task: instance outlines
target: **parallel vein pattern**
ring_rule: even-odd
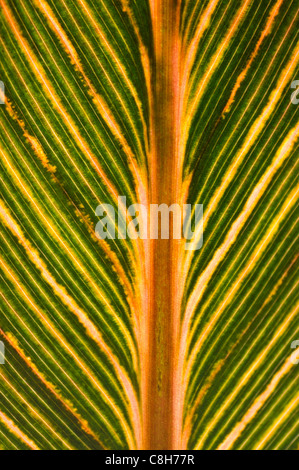
[[[291,102],[292,82],[299,78],[299,14],[296,0],[0,0],[0,79],[5,85],[5,103],[0,105],[0,237],[0,340],[5,344],[5,364],[0,366],[0,449],[141,449],[153,443],[162,449],[167,441],[173,449],[298,449],[298,367],[291,344],[298,338],[298,249],[297,234],[299,107]],[[95,235],[96,208],[100,203],[112,204],[116,213],[116,236],[118,216],[131,223],[123,205],[118,205],[118,196],[127,196],[127,205],[154,202],[204,204],[204,244],[200,251],[184,251],[184,242],[160,244],[134,237],[136,228],[130,223],[131,238],[99,240]],[[158,416],[165,397],[171,397],[164,415]],[[149,398],[162,396],[154,411]],[[201,234],[195,230],[194,247]],[[163,428],[170,430],[164,440]],[[164,254],[167,264],[163,273]]]

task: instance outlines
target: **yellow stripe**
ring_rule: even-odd
[[[297,197],[299,186],[293,190],[283,205],[281,210],[272,222],[265,235],[255,249],[246,265],[238,276],[234,283],[227,293],[223,302],[213,315],[208,324],[197,341],[189,358],[187,371],[190,371],[193,362],[200,348],[202,341],[206,338],[208,333],[214,326],[216,322],[225,308],[232,299],[244,279],[252,270],[265,251],[268,245],[277,232],[282,221],[297,202]]]
[[[148,99],[151,100],[152,96],[151,83],[151,70],[150,59],[148,51],[143,42],[140,32],[139,27],[135,19],[132,11],[130,7],[129,0],[120,0],[122,7],[123,11],[127,13],[137,38],[143,67],[143,71],[145,76],[146,83],[148,95]],[[147,138],[146,141],[147,143]]]
[[[57,283],[53,277],[47,269],[45,265],[38,255],[37,251],[33,248],[28,240],[24,236],[20,228],[11,217],[0,199],[0,217],[6,226],[11,230],[25,250],[29,258],[42,274],[42,276],[51,287],[54,292],[78,319],[81,324],[85,327],[87,333],[96,343],[105,354],[113,366],[120,382],[123,386],[129,400],[133,414],[133,421],[138,431],[137,435],[140,435],[140,422],[138,401],[133,387],[130,380],[127,375],[126,371],[120,365],[117,359],[104,341],[101,334],[85,313],[78,306],[74,300],[68,294],[65,288]]]
[[[244,416],[240,422],[236,425],[232,431],[218,448],[220,450],[227,450],[231,448],[234,443],[240,436],[246,427],[252,420],[265,403],[275,390],[280,381],[290,370],[294,365],[291,361],[291,356],[286,359],[286,361],[280,369],[274,376],[264,392],[257,397],[254,402]]]
[[[35,73],[44,90],[50,96],[52,101],[59,113],[63,116],[64,122],[75,139],[76,142],[84,154],[88,156],[89,160],[105,184],[107,188],[113,196],[115,201],[117,201],[118,193],[114,185],[110,182],[98,162],[96,158],[92,153],[88,145],[81,136],[75,124],[61,103],[54,89],[48,79],[47,79],[43,69],[34,53],[30,49],[29,45],[21,33],[13,16],[11,11],[5,3],[4,0],[0,0],[0,4],[2,7],[7,20],[28,59],[32,69]]]
[[[215,426],[225,409],[227,409],[242,389],[265,358],[271,349],[287,329],[293,320],[297,316],[299,303],[293,309],[285,320],[282,324],[276,331],[268,345],[256,359],[247,372],[243,375],[238,384],[234,389],[232,393],[226,399],[223,405],[206,428],[200,439],[196,445],[195,450],[200,449],[207,436]]]
[[[261,34],[261,35],[249,60],[245,68],[238,77],[227,103],[223,111],[222,117],[223,116],[230,111],[231,106],[233,103],[237,92],[245,78],[249,69],[250,69],[252,63],[256,57],[264,39],[270,34],[273,28],[273,24],[279,12],[281,6],[284,0],[278,0],[272,9],[270,13],[265,27]]]
[[[144,130],[147,128],[146,124],[144,120],[142,109],[142,104],[140,101],[135,88],[128,77],[125,69],[121,62],[118,58],[111,45],[105,36],[103,32],[96,21],[91,11],[84,0],[78,0],[85,12],[89,20],[90,20],[98,34],[102,42],[101,43],[105,46],[117,67],[126,84],[132,95],[137,105]],[[109,76],[106,76],[109,82],[119,98],[119,96]],[[129,120],[134,128],[133,124],[129,115],[128,116]]]
[[[194,62],[197,51],[198,45],[202,37],[204,32],[208,27],[210,23],[213,14],[220,0],[212,0],[207,6],[206,10],[201,14],[199,23],[196,29],[191,42],[188,45],[184,62],[183,69],[183,86],[185,87],[188,81],[190,70]]]
[[[270,431],[267,433],[259,443],[255,445],[253,450],[259,450],[265,446],[265,445],[269,440],[273,434],[277,427],[283,421],[293,412],[293,410],[297,408],[299,400],[299,396],[297,395],[290,403],[287,407],[280,415],[273,424]]]
[[[261,133],[267,121],[273,113],[276,105],[277,105],[285,87],[291,80],[299,60],[299,44],[293,53],[287,66],[280,75],[276,89],[272,91],[267,105],[261,114],[256,120],[247,134],[245,141],[238,153],[235,159],[227,170],[223,178],[220,186],[213,196],[211,200],[212,201],[205,212],[205,224],[206,224],[215,210],[224,193],[234,178],[245,156],[249,151],[258,137]]]
[[[39,256],[37,251],[33,248],[28,240],[24,236],[20,228],[12,218],[0,199],[0,217],[2,221],[17,238],[19,242],[25,250],[29,258],[42,274],[42,276],[52,288],[54,292],[60,299],[76,316],[80,322],[85,328],[88,334],[108,356],[113,363],[113,355],[107,349],[107,347],[103,341],[102,336],[88,317],[78,306],[74,300],[68,294],[65,288],[57,283],[48,270],[46,266]]]
[[[188,344],[188,338],[191,337],[189,329],[189,319],[185,316],[183,323],[180,341],[180,347],[177,360],[178,361],[177,374],[177,385],[181,390],[180,397],[177,401],[177,405],[182,411],[184,397],[189,380],[194,361],[200,349],[202,343],[207,337],[208,333],[215,324],[224,308],[225,307],[237,288],[239,288],[241,280],[252,270],[257,260],[258,260],[277,231],[281,222],[286,215],[296,203],[296,189],[294,189],[289,197],[285,202],[280,212],[270,226],[260,243],[255,250],[249,261],[236,281],[234,285],[230,290],[223,304],[219,307],[198,339],[190,355],[184,372],[184,368],[186,344]],[[188,315],[190,319],[190,311]]]
[[[201,387],[199,394],[197,395],[195,403],[192,407],[192,412],[189,408],[189,410],[184,423],[182,437],[182,442],[181,449],[187,449],[189,440],[192,430],[192,422],[194,417],[194,413],[208,392],[210,388],[213,384],[216,376],[223,368],[225,364],[227,358],[225,358],[220,360],[214,364],[207,379]]]
[[[16,395],[18,403],[24,403],[30,414],[30,411],[34,417],[38,420],[58,439],[64,444],[66,448],[70,450],[74,450],[51,426],[39,413],[33,406],[31,406],[24,396],[15,388],[5,376],[4,374],[0,372],[1,381],[2,379],[10,389],[9,398],[13,392]],[[39,431],[39,423],[34,423],[30,422],[25,414],[24,418],[27,423],[33,426],[34,424],[34,428],[37,433],[45,439],[50,446],[48,439]],[[17,370],[7,361],[7,365],[8,363],[12,369],[12,373],[16,376],[20,376]],[[26,381],[26,386],[32,391],[34,390]],[[8,400],[10,405],[14,406],[9,399]]]
[[[226,255],[232,245],[236,240],[241,230],[269,185],[275,174],[289,156],[290,155],[299,136],[299,125],[298,125],[290,131],[277,151],[272,163],[253,190],[245,205],[244,209],[233,224],[222,245],[217,250],[209,264],[199,278],[186,306],[185,319],[186,325],[191,318],[193,312],[200,301],[207,286],[209,281],[222,260]],[[187,274],[187,269],[185,266],[185,277]]]
[[[13,421],[2,412],[0,410],[0,421],[8,428],[10,432],[16,436],[24,443],[33,450],[39,450],[39,449],[34,442],[19,429]]]
[[[5,334],[0,327],[0,334],[4,337],[6,342],[12,347],[31,370],[46,387],[65,408],[76,418],[80,425],[83,431],[91,436],[104,447],[103,443],[99,439],[99,438],[92,430],[89,425],[87,421],[81,417],[71,402],[63,397],[61,395],[56,389],[55,385],[49,382],[42,372],[40,372],[36,365],[32,362],[31,358],[27,357],[24,351],[20,347],[18,342],[16,338],[10,333]]]
[[[286,39],[295,21],[295,17],[292,22],[289,26],[276,51],[272,59],[259,84],[250,98],[249,102],[238,121],[234,126],[234,129],[238,128],[241,124],[241,122],[253,101],[258,95],[260,88],[268,73],[273,65],[274,61]],[[288,105],[285,109],[272,130],[270,135],[263,147],[258,156],[259,157],[273,137],[279,126],[284,119],[286,114],[291,106],[292,106],[290,101]],[[219,154],[208,175],[206,179],[208,181],[212,174],[215,169],[216,164],[222,159],[225,152],[230,142],[232,137],[234,136],[234,132],[232,132]],[[205,190],[206,182],[202,188],[197,199],[199,202],[201,196]],[[288,49],[288,52],[294,48],[292,46],[295,41],[292,41],[291,45]],[[233,150],[227,156],[226,154],[226,159],[232,157]],[[242,135],[245,133],[243,131]],[[219,139],[222,135],[221,133]],[[219,140],[218,138],[216,144]]]
[[[240,25],[252,0],[246,0],[242,2],[242,3],[233,22],[230,26],[227,35],[221,43],[212,58],[208,69],[197,86],[197,91],[194,98],[191,103],[185,102],[185,123],[183,135],[184,135],[186,140],[188,133],[187,131],[190,127],[190,125],[197,107],[210,77],[214,72],[217,67],[221,61],[230,41]],[[185,141],[183,147],[185,149]]]
[[[83,215],[81,207],[80,210],[72,201],[72,203],[76,208],[75,214],[79,217],[81,222],[85,225],[94,242],[100,245],[111,262],[120,282],[124,288],[130,305],[132,306],[132,311],[134,312],[134,316],[138,321],[138,316],[131,285],[114,251],[113,251],[105,240],[99,239],[95,236],[94,227],[88,215]],[[35,154],[42,163],[44,167],[51,173],[54,182],[61,186],[55,175],[56,167],[51,165],[40,143],[36,138],[29,134],[25,126],[25,123],[19,118],[17,113],[13,107],[12,103],[6,100],[6,108],[10,116],[17,121],[23,131],[25,137],[29,142]],[[107,277],[106,273],[101,270],[101,275],[109,285],[111,289],[115,291],[115,284]],[[10,137],[2,123],[0,124],[10,142],[14,145]],[[45,194],[49,201],[57,211],[59,211],[53,203],[47,194]],[[42,188],[38,180],[35,180],[41,189]],[[18,156],[23,160],[22,156],[18,151]],[[69,226],[70,229],[74,235],[74,232],[70,226]],[[67,194],[65,188],[62,190]]]
[[[258,318],[265,307],[273,297],[296,262],[299,256],[299,255],[295,256],[290,264],[273,288],[260,308],[250,320],[245,329],[240,334],[224,358],[216,362],[207,378],[204,382],[198,395],[194,403],[190,409],[184,425],[184,443],[183,448],[186,448],[192,429],[191,427],[193,418],[199,405],[213,383],[217,375],[222,369],[229,357],[230,358],[240,343],[244,342],[250,328],[254,321]],[[276,314],[281,310],[281,306],[279,305],[272,315],[273,320]],[[221,387],[217,393],[220,394],[222,389],[223,389],[229,380],[223,382]],[[259,331],[262,336],[264,330]],[[287,297],[284,300],[285,303],[287,301]],[[203,362],[204,358],[202,358]]]
[[[293,259],[287,268],[284,272],[281,277],[273,287],[270,293],[265,300],[260,308],[250,320],[246,327],[238,336],[233,346],[226,355],[224,359],[218,361],[212,369],[211,373],[206,379],[205,383],[209,384],[208,389],[212,380],[213,381],[218,372],[220,372],[222,367],[225,363],[228,358],[232,355],[234,351],[240,343],[245,341],[245,338],[248,333],[249,328],[258,317],[265,307],[270,301],[278,291],[283,282],[286,278],[290,271],[298,260],[299,254],[293,258]],[[203,386],[189,414],[191,420],[197,408],[206,392],[206,386]],[[280,307],[275,311],[273,313],[272,318],[274,319],[276,313],[279,311]],[[238,307],[237,311],[242,305],[246,298],[246,296]],[[288,297],[284,297],[284,301],[286,301]],[[255,287],[252,285],[251,290]],[[275,251],[272,255],[275,256]],[[222,388],[225,383],[224,381]],[[248,295],[250,291],[246,294]],[[262,331],[259,332],[262,334]]]
[[[17,121],[23,132],[24,136],[30,144],[35,154],[41,162],[44,168],[48,171],[53,175],[54,175],[56,171],[56,167],[50,164],[49,160],[37,138],[29,134],[25,126],[24,121],[19,118],[16,111],[15,111],[11,102],[7,98],[5,101],[6,110],[13,120]]]
[[[59,243],[63,248],[70,256],[74,263],[79,269],[84,276],[90,286],[92,286],[95,291],[113,316],[115,321],[119,326],[128,345],[129,345],[136,370],[138,369],[138,362],[135,345],[134,344],[132,338],[127,329],[118,315],[116,315],[110,303],[99,288],[97,283],[90,278],[89,274],[76,257],[76,256],[66,243],[62,239],[59,234],[59,231],[52,221],[50,222],[47,218],[43,213],[39,206],[23,183],[21,178],[18,176],[5,155],[0,148],[0,152],[1,152],[7,164],[10,171],[13,175],[16,180],[18,185],[22,190],[26,197],[30,199],[38,213],[45,222],[51,232]],[[102,314],[103,321],[107,324],[107,322]]]
[[[0,259],[0,263],[7,275],[20,292],[19,298],[22,298],[34,311],[50,333],[56,338],[59,343],[72,357],[78,366],[81,368],[88,378],[100,392],[104,401],[108,404],[115,413],[126,432],[130,444],[133,448],[135,447],[134,440],[131,435],[131,430],[118,407],[104,389],[101,383],[95,378],[90,370],[77,355],[73,349],[61,335],[52,323],[36,305],[33,300],[24,287],[1,258]],[[77,388],[94,410],[102,419],[110,433],[119,441],[119,439],[113,427],[101,412],[95,406],[87,396],[86,396],[73,381],[73,385]],[[0,294],[5,300],[7,302],[3,294],[1,292]],[[20,316],[14,311],[18,318]]]
[[[142,195],[146,190],[145,175],[141,176],[141,169],[137,168],[136,162],[133,157],[133,152],[123,134],[119,126],[109,108],[105,102],[104,98],[99,95],[85,72],[78,55],[75,49],[48,4],[42,1],[38,2],[35,0],[36,7],[39,7],[48,20],[48,22],[52,29],[59,38],[61,43],[68,54],[77,71],[81,74],[89,90],[91,96],[101,116],[105,121],[113,134],[121,145],[128,159],[128,163],[133,175],[138,194]]]

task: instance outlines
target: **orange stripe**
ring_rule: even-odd
[[[58,98],[54,89],[49,81],[46,77],[44,71],[34,53],[30,49],[29,45],[22,35],[9,7],[5,4],[4,0],[0,0],[0,4],[2,7],[7,20],[28,58],[32,68],[36,73],[37,77],[45,90],[50,96],[53,103],[64,119],[65,123],[81,149],[85,155],[87,155],[90,161],[110,192],[114,197],[115,201],[117,201],[118,193],[115,187],[109,180],[102,169],[97,160],[92,153],[87,143],[84,141],[75,125]]]
[[[235,96],[246,76],[248,71],[257,55],[264,39],[271,33],[275,19],[279,12],[279,10],[284,0],[278,0],[272,9],[269,16],[265,27],[261,34],[261,35],[249,60],[246,66],[237,79],[237,80],[222,114],[222,118],[226,113],[228,113],[235,98]]]
[[[20,440],[33,450],[39,450],[39,449],[33,441],[15,425],[13,421],[2,412],[0,410],[0,420],[4,423],[11,433],[18,437]]]
[[[231,448],[234,443],[240,436],[246,427],[252,420],[268,399],[274,391],[280,381],[291,369],[294,365],[291,361],[291,356],[286,359],[286,361],[280,369],[274,376],[264,392],[256,398],[254,402],[244,416],[240,422],[235,426],[233,430],[226,438],[223,443],[219,445],[218,450],[227,450]]]

